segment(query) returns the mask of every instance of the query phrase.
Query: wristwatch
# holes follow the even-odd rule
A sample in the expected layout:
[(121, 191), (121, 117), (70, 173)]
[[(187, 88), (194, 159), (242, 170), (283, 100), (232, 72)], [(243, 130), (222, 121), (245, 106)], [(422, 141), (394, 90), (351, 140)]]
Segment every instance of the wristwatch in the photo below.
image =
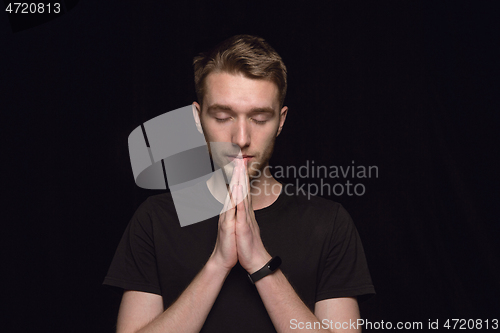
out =
[(252, 284), (253, 284), (264, 277), (272, 273), (280, 266), (282, 262), (280, 257), (279, 256), (275, 256), (269, 261), (260, 269), (252, 274), (248, 274), (248, 276)]

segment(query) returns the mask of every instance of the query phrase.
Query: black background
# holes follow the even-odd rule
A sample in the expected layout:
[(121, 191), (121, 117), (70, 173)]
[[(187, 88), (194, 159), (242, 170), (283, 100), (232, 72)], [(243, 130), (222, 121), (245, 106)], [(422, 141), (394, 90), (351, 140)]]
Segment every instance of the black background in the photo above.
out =
[[(140, 189), (134, 183), (126, 144), (129, 133), (143, 122), (171, 110), (190, 104), (195, 98), (191, 58), (226, 38), (241, 33), (261, 35), (280, 53), (288, 68), (289, 87), (286, 102), (290, 110), (283, 132), (278, 139), (271, 164), (300, 166), (313, 159), (316, 165), (378, 165), (378, 178), (350, 180), (367, 186), (363, 196), (325, 196), (342, 203), (352, 215), (362, 238), (377, 296), (361, 305), (361, 317), (371, 321), (422, 321), (426, 327), (428, 320), (455, 318), (492, 320), (499, 317), (498, 203), (498, 159), (499, 24), (495, 1), (377, 1), (369, 2), (331, 1), (323, 3), (277, 4), (250, 2), (92, 1), (81, 1), (65, 14), (49, 22), (13, 33), (5, 12), (0, 14), (1, 58), (2, 221), (1, 225), (2, 301), (2, 324), (10, 332), (46, 331), (65, 332), (113, 332), (120, 296), (101, 285), (124, 228), (141, 201), (160, 192)], [(318, 183), (320, 179), (309, 179), (304, 182)]]

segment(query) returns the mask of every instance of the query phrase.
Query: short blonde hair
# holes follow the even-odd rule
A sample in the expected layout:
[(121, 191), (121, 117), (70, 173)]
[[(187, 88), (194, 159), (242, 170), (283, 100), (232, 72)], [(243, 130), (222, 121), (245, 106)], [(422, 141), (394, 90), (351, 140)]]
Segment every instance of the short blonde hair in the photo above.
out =
[(236, 35), (222, 42), (210, 51), (195, 57), (193, 62), (194, 72), (195, 86), (198, 102), (202, 105), (205, 92), (205, 82), (206, 78), (210, 73), (217, 72), (226, 72), (232, 74), (241, 73), (246, 77), (253, 79), (261, 79), (271, 81), (277, 85), (280, 103), (280, 107), (283, 106), (287, 88), (287, 69), (278, 53), (262, 38), (256, 36), (246, 35)]

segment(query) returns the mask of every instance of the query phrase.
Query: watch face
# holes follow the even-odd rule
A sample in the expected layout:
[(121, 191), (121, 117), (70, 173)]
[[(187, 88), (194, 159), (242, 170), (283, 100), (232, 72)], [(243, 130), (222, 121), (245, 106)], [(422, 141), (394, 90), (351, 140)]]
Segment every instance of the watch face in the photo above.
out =
[(276, 270), (281, 264), (282, 262), (280, 257), (278, 256), (277, 256), (269, 263), (268, 268), (272, 271)]

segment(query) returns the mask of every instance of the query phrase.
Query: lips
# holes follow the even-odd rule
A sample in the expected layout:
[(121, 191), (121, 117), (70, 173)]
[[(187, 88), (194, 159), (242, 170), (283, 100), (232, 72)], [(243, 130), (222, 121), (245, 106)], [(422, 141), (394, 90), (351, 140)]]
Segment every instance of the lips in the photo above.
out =
[(237, 155), (238, 156), (231, 155), (227, 155), (230, 157), (234, 159), (235, 158), (241, 159), (242, 158), (251, 158), (254, 156), (248, 155), (241, 155), (243, 156)]
[(227, 155), (230, 160), (239, 159), (243, 159), (241, 160), (247, 161), (254, 157), (255, 156), (249, 155)]

